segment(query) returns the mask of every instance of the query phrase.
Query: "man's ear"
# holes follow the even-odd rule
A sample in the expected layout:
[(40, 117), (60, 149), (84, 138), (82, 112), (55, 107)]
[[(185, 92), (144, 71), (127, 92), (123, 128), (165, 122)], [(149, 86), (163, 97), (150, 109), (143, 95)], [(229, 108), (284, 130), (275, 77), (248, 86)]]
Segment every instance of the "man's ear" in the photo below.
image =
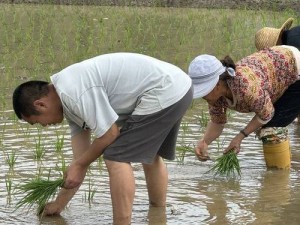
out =
[(47, 105), (45, 101), (42, 99), (37, 99), (39, 100), (35, 100), (33, 103), (33, 105), (38, 112), (41, 112), (45, 110), (46, 108), (47, 110)]

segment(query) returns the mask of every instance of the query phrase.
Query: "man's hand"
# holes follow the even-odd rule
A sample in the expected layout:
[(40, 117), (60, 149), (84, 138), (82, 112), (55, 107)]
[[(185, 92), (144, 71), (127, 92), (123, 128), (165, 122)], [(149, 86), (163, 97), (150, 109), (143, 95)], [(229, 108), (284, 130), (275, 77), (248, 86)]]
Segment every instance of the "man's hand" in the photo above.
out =
[(63, 185), (63, 188), (70, 189), (76, 188), (76, 187), (80, 186), (83, 181), (87, 171), (88, 167), (89, 166), (82, 166), (75, 161), (70, 165), (65, 174), (65, 181)]
[(42, 212), (41, 213), (42, 216), (48, 216), (59, 215), (63, 209), (64, 208), (60, 206), (57, 202), (53, 201), (54, 202), (50, 202), (46, 204)]

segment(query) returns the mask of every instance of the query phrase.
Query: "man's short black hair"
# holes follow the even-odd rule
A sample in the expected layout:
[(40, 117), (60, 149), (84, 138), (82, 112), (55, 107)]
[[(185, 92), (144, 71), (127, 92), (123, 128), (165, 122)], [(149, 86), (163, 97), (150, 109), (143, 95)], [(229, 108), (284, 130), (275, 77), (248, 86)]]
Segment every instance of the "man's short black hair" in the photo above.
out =
[(47, 95), (49, 91), (48, 86), (49, 82), (43, 81), (29, 81), (19, 85), (15, 90), (13, 94), (12, 100), (13, 102), (13, 108), (16, 114), (19, 119), (22, 119), (22, 115), (27, 117), (33, 115), (38, 115), (39, 113), (35, 108), (33, 104), (34, 101), (39, 99), (42, 97)]

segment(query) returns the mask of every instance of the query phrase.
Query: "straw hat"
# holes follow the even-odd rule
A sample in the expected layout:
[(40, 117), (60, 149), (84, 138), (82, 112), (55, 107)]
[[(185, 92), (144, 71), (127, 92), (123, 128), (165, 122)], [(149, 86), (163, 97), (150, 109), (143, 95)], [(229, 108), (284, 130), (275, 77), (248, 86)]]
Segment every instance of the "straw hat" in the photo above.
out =
[(226, 69), (225, 68), (222, 64), (216, 57), (211, 55), (204, 54), (196, 57), (190, 64), (188, 70), (188, 74), (192, 80), (194, 91), (193, 98), (201, 98), (205, 96), (211, 92), (217, 84), (219, 80), (219, 76), (224, 73)]
[(271, 47), (280, 44), (281, 40), (281, 36), (284, 30), (288, 30), (291, 26), (293, 22), (294, 19), (293, 18), (289, 18), (281, 27), (280, 29), (268, 27), (265, 27), (256, 32), (255, 37), (255, 45), (258, 50), (260, 50), (264, 48)]

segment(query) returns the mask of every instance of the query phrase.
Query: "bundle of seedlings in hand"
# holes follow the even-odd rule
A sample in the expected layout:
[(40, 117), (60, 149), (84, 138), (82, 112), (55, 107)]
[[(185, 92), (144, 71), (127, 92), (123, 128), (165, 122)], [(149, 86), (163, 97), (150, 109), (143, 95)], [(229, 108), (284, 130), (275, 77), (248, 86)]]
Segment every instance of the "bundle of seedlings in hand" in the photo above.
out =
[(238, 158), (237, 159), (237, 154), (232, 150), (225, 154), (224, 154), (218, 158), (217, 158), (215, 163), (214, 166), (207, 172), (213, 172), (215, 177), (216, 176), (218, 175), (223, 176), (230, 177), (231, 175), (235, 176), (236, 172), (240, 177), (241, 175), (241, 171)]
[(61, 178), (52, 181), (47, 179), (36, 178), (36, 179), (29, 181), (24, 184), (17, 186), (16, 189), (18, 189), (18, 194), (26, 194), (16, 205), (16, 209), (17, 209), (23, 206), (28, 206), (30, 210), (30, 208), (35, 204), (39, 205), (38, 206), (38, 214), (42, 213), (44, 207), (49, 200), (53, 198), (57, 191), (59, 187), (62, 187), (64, 180)]

